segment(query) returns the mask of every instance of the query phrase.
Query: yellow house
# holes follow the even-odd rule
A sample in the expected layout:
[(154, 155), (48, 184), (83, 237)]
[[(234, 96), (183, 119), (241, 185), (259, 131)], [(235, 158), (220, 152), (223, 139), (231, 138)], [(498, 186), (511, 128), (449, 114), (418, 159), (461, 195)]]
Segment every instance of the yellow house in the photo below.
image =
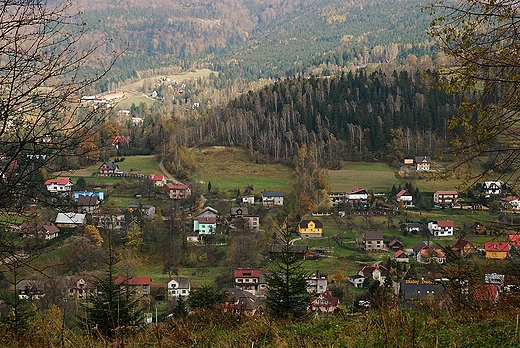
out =
[(507, 259), (510, 248), (508, 242), (498, 242), (494, 241), (492, 242), (486, 242), (484, 243), (484, 247), (486, 254), (486, 258), (489, 259)]
[(298, 225), (298, 231), (300, 235), (302, 238), (317, 237), (321, 237), (322, 235), (323, 229), (323, 225), (321, 221), (317, 220), (301, 220)]

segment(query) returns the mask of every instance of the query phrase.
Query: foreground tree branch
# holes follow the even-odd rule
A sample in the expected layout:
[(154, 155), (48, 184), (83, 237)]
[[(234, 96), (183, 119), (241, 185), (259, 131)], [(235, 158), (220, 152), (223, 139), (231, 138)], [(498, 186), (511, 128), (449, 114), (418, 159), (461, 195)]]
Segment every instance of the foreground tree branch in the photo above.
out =
[[(519, 33), (520, 17), (518, 0), (509, 1), (505, 0), (491, 1), (470, 0), (457, 2), (443, 1), (431, 4), (428, 8), (434, 18), (430, 27), (430, 33), (437, 41), (446, 54), (456, 61), (453, 67), (440, 71), (444, 78), (444, 85), (448, 91), (465, 96), (460, 115), (455, 115), (448, 126), (456, 138), (447, 154), (457, 159), (450, 170), (463, 176), (467, 179), (476, 179), (490, 172), (511, 184), (517, 181), (515, 173), (520, 169), (518, 142), (520, 138), (519, 124), (520, 108), (519, 84), (520, 78), (520, 37)], [(483, 166), (480, 176), (476, 177), (471, 175), (474, 171), (466, 170), (476, 162)]]

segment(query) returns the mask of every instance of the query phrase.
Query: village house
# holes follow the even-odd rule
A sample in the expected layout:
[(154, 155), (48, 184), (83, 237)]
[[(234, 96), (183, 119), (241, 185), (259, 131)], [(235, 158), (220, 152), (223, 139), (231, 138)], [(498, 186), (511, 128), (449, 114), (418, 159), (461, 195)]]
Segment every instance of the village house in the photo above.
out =
[(41, 238), (46, 240), (50, 240), (55, 238), (59, 236), (60, 231), (58, 227), (54, 223), (50, 222), (41, 222), (25, 221), (20, 227), (20, 235), (23, 237)]
[(233, 271), (233, 277), (235, 286), (241, 290), (250, 292), (254, 295), (258, 296), (264, 294), (267, 288), (267, 283), (264, 276), (260, 270), (256, 270), (249, 268), (239, 268)]
[(84, 214), (72, 212), (68, 213), (58, 213), (56, 218), (55, 223), (58, 227), (76, 227), (81, 226), (85, 224), (86, 220), (85, 221), (86, 215)]
[(38, 300), (42, 299), (45, 295), (45, 290), (44, 292), (45, 287), (43, 282), (38, 280), (22, 280), (16, 284), (14, 288), (17, 294), (19, 299), (24, 300)]
[(45, 185), (46, 185), (48, 191), (52, 193), (60, 193), (71, 192), (73, 184), (73, 183), (69, 177), (58, 177), (54, 179), (49, 179), (45, 181)]
[(356, 275), (348, 276), (347, 280), (357, 288), (362, 288), (364, 284), (365, 277), (361, 275), (357, 274)]
[(450, 249), (458, 255), (464, 257), (468, 256), (476, 252), (477, 248), (470, 241), (463, 239), (460, 240)]
[(458, 192), (454, 190), (440, 190), (442, 191), (437, 191), (434, 193), (434, 197), (433, 199), (435, 204), (440, 206), (442, 207), (446, 207), (450, 206), (451, 207), (457, 203), (458, 199)]
[(380, 230), (370, 230), (364, 232), (363, 243), (364, 249), (368, 251), (376, 250), (380, 250), (384, 249), (383, 234), (384, 233)]
[(149, 296), (150, 294), (152, 278), (147, 276), (137, 276), (131, 277), (123, 276), (119, 276), (114, 280), (114, 284), (119, 285), (128, 286), (130, 292), (137, 297), (144, 296)]
[(415, 234), (420, 232), (422, 228), (422, 226), (420, 223), (414, 222), (406, 222), (408, 223), (403, 223), (402, 226), (403, 231), (404, 231), (411, 234)]
[(298, 224), (298, 232), (301, 238), (303, 238), (322, 237), (323, 229), (323, 225), (321, 221), (313, 219), (314, 220), (301, 220)]
[(84, 196), (82, 195), (78, 197), (77, 204), (77, 210), (79, 213), (92, 214), (99, 212), (100, 206), (100, 200), (99, 202), (98, 196)]
[(520, 234), (509, 234), (508, 237), (508, 239), (510, 246), (519, 247), (520, 245)]
[(88, 191), (74, 191), (73, 193), (74, 197), (74, 201), (77, 202), (80, 196), (97, 196), (97, 197), (99, 201), (103, 201), (104, 199), (104, 192), (100, 191), (94, 191), (96, 192)]
[(263, 206), (270, 206), (268, 207), (277, 206), (283, 206), (284, 202), (284, 194), (283, 192), (273, 191), (263, 191), (262, 194), (262, 202)]
[(393, 258), (396, 262), (403, 263), (408, 263), (409, 261), (409, 257), (406, 253), (401, 250), (398, 250), (398, 251), (394, 253)]
[(364, 208), (368, 203), (368, 191), (362, 188), (357, 188), (345, 193), (345, 200), (351, 204), (353, 208)]
[(154, 219), (156, 211), (155, 207), (153, 205), (143, 204), (130, 204), (127, 209), (131, 214), (135, 211), (140, 212), (141, 216), (145, 218), (150, 220)]
[(237, 220), (241, 219), (246, 222), (248, 227), (252, 230), (258, 230), (260, 226), (259, 225), (259, 216), (257, 215), (249, 215), (248, 212), (248, 208), (246, 207), (232, 207), (230, 210), (230, 214), (231, 222), (232, 224), (236, 222), (237, 222)]
[[(284, 241), (277, 239), (273, 243), (269, 244), (268, 248), (268, 252), (271, 258), (274, 258), (281, 254), (284, 250), (285, 246)], [(293, 244), (288, 246), (288, 254), (296, 256), (301, 256), (302, 260), (309, 249), (307, 245), (297, 245)]]
[(317, 275), (313, 275), (305, 278), (307, 282), (307, 292), (310, 293), (319, 294), (324, 292), (327, 291), (327, 278), (324, 276)]
[(507, 259), (510, 250), (510, 246), (508, 242), (489, 241), (491, 242), (485, 242), (484, 245), (484, 249), (486, 254), (486, 258), (489, 259)]
[(430, 156), (415, 156), (414, 160), (416, 169), (416, 171), (429, 171), (431, 168), (431, 160)]
[(373, 266), (365, 266), (361, 268), (358, 272), (358, 275), (362, 276), (365, 278), (373, 279), (374, 280), (379, 281), (380, 285), (384, 284), (385, 280), (389, 273), (387, 268), (381, 265), (377, 265)]
[(97, 173), (101, 176), (106, 176), (115, 175), (113, 174), (119, 175), (125, 173), (121, 170), (120, 170), (118, 165), (110, 161), (105, 161), (99, 168)]
[(502, 183), (499, 181), (487, 181), (483, 183), (483, 188), (485, 195), (485, 197), (488, 198), (493, 195), (500, 195), (502, 188)]
[(446, 256), (442, 249), (437, 248), (435, 249), (428, 245), (425, 245), (419, 252), (416, 257), (418, 262), (421, 264), (431, 264), (429, 263), (445, 264), (446, 262)]
[(434, 281), (422, 279), (418, 280), (411, 279), (401, 280), (399, 287), (399, 299), (401, 303), (405, 308), (412, 309), (416, 308), (416, 304), (422, 303), (433, 302), (439, 305), (446, 296), (445, 290), (442, 284)]
[(168, 183), (163, 186), (163, 191), (167, 193), (170, 199), (176, 200), (180, 200), (185, 199), (191, 196), (191, 190), (188, 186), (181, 184), (168, 184)]
[(514, 211), (519, 211), (520, 209), (520, 198), (517, 196), (508, 196), (500, 199), (502, 205), (504, 209)]
[(330, 206), (334, 207), (338, 207), (344, 203), (346, 198), (345, 195), (345, 193), (329, 193), (329, 198)]
[(191, 289), (191, 283), (189, 278), (177, 277), (170, 280), (167, 285), (168, 294), (169, 298), (177, 298), (181, 297), (185, 298), (189, 297)]
[(412, 207), (414, 206), (413, 201), (413, 196), (405, 189), (403, 189), (396, 194), (396, 199), (399, 205), (402, 201), (403, 206), (406, 207)]
[(244, 314), (248, 316), (260, 315), (263, 311), (262, 305), (264, 301), (263, 298), (260, 298), (247, 291), (240, 290), (239, 288), (229, 288), (222, 290), (226, 295), (226, 299), (224, 305), (224, 311), (232, 311), (236, 315)]
[(246, 196), (242, 196), (241, 199), (242, 204), (246, 204), (253, 205), (255, 204), (255, 199), (254, 195), (248, 195)]
[(77, 300), (84, 300), (97, 293), (97, 289), (95, 283), (95, 278), (91, 276), (67, 276), (62, 279), (62, 286), (64, 297)]
[(318, 297), (312, 300), (310, 305), (310, 309), (312, 312), (325, 313), (332, 313), (338, 308), (339, 304), (339, 299), (333, 296), (332, 291), (326, 291), (321, 293)]
[(217, 223), (218, 211), (210, 207), (206, 207), (193, 217), (193, 231), (203, 235), (214, 234), (217, 228)]
[(113, 215), (103, 214), (96, 214), (92, 216), (92, 222), (95, 226), (99, 228), (103, 228), (107, 230), (119, 230), (123, 228), (126, 224), (126, 218), (124, 214)]
[(430, 233), (434, 236), (442, 236), (440, 237), (449, 236), (453, 236), (454, 230), (454, 222), (449, 220), (441, 220), (443, 221), (438, 221), (428, 222), (428, 229)]
[(398, 239), (394, 239), (388, 243), (388, 249), (391, 251), (397, 252), (396, 251), (404, 249), (404, 244), (400, 241)]
[(162, 187), (167, 184), (167, 181), (164, 175), (162, 174), (151, 174), (149, 177), (150, 179), (153, 183), (155, 187)]

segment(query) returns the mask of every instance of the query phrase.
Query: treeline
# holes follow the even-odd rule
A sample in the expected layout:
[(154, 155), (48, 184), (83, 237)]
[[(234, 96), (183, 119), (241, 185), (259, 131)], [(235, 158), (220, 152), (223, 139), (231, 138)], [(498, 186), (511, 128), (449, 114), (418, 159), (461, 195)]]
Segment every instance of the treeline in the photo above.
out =
[(404, 156), (412, 156), (416, 154), (429, 154), (448, 145), (449, 135), (446, 131), (447, 119), (457, 112), (458, 98), (448, 95), (436, 87), (435, 75), (394, 71), (390, 76), (381, 71), (368, 72), (361, 70), (331, 78), (298, 77), (281, 80), (258, 91), (245, 94), (223, 107), (218, 107), (195, 121), (187, 122), (184, 127), (175, 133), (176, 144), (191, 146), (203, 144), (236, 145), (248, 148), (251, 158), (257, 161), (278, 161), (290, 163), (303, 145), (316, 147), (316, 158), (319, 165), (334, 168), (339, 166), (339, 160), (384, 160), (395, 157), (396, 150)]

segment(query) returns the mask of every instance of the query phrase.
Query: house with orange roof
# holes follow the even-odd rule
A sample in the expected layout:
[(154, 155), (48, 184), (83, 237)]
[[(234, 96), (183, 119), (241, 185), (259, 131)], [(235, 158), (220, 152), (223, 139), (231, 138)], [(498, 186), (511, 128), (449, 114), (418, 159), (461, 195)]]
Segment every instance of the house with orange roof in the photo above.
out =
[(158, 187), (162, 187), (168, 182), (163, 174), (151, 174), (149, 178), (154, 184), (154, 186)]
[(48, 191), (52, 193), (56, 193), (71, 192), (72, 187), (73, 183), (70, 177), (57, 177), (57, 178), (46, 180), (45, 183), (46, 186)]
[(417, 255), (417, 261), (422, 264), (428, 264), (436, 262), (434, 263), (442, 264), (446, 263), (446, 256), (444, 252), (440, 249), (435, 249), (428, 245), (425, 245), (420, 251)]
[(510, 250), (510, 246), (508, 242), (489, 241), (491, 242), (485, 242), (484, 245), (484, 249), (486, 253), (486, 258), (489, 259), (506, 259), (508, 256)]

